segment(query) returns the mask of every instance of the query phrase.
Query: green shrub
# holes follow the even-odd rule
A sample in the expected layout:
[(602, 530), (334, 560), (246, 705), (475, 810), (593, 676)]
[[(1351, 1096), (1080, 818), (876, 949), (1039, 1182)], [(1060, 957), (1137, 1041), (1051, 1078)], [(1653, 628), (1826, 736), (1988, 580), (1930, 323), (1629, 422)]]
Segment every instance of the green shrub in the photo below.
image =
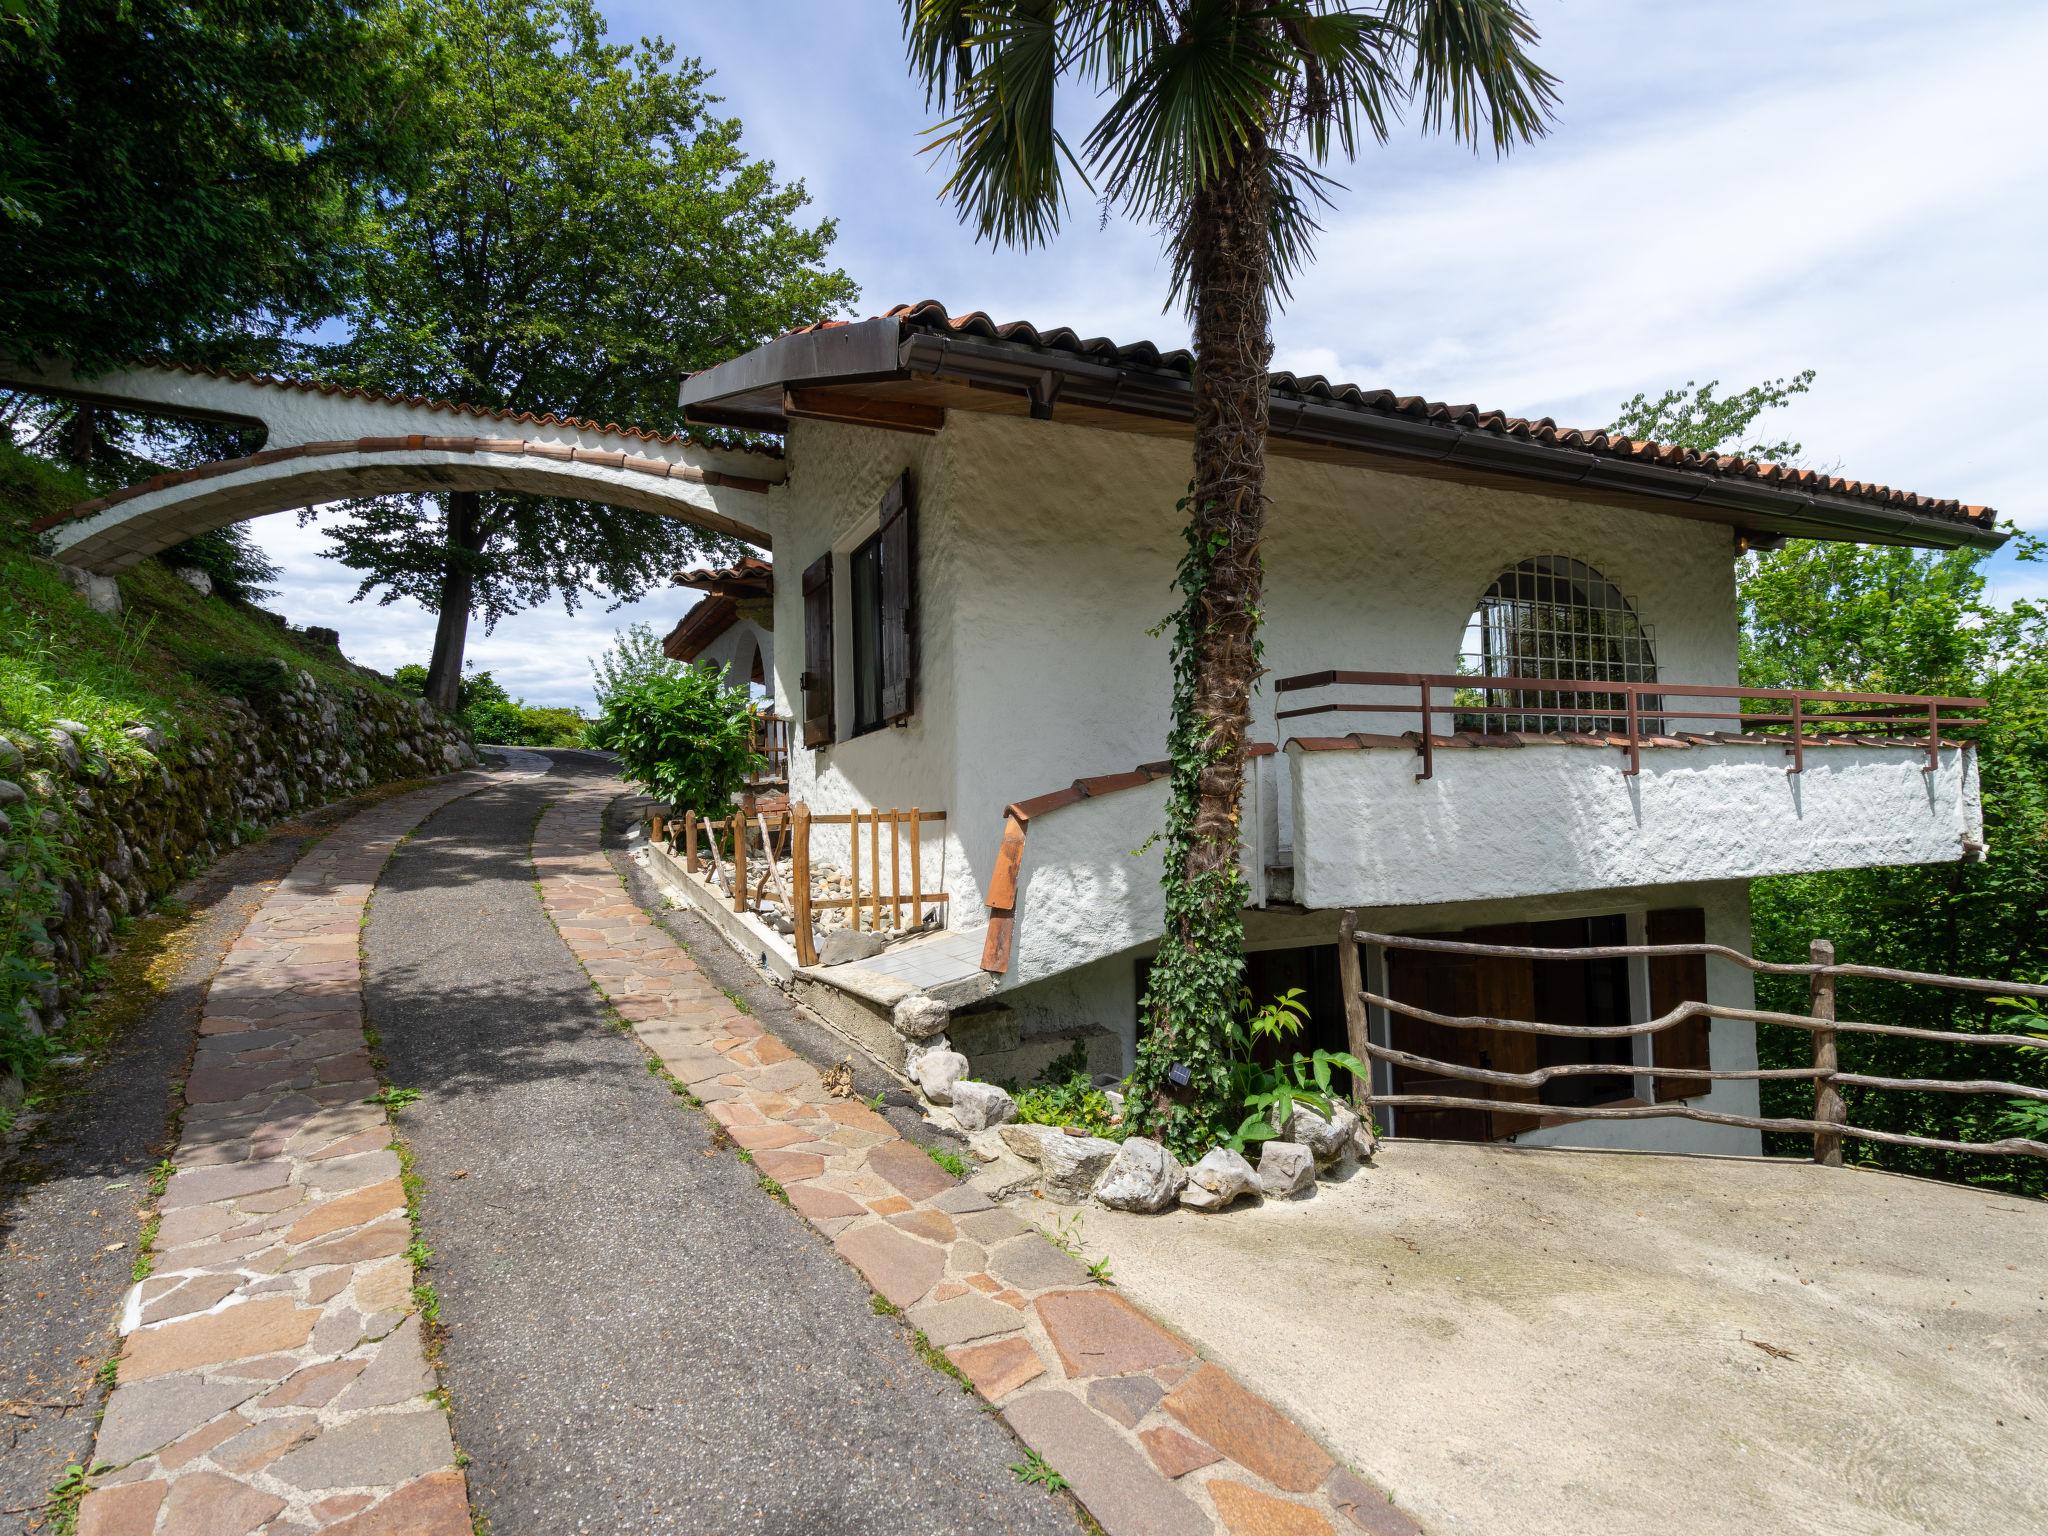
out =
[[(512, 697), (487, 669), (464, 675), (458, 688), (458, 716), (477, 741), (515, 746), (568, 747), (584, 745), (591, 724), (574, 708), (555, 706), (532, 706)], [(391, 678), (398, 687), (416, 696), (424, 696), (428, 668), (414, 662), (396, 668)]]
[(1098, 1137), (1121, 1141), (1129, 1131), (1117, 1120), (1115, 1107), (1104, 1093), (1094, 1086), (1087, 1069), (1086, 1045), (1078, 1042), (1072, 1050), (1051, 1062), (1030, 1087), (1016, 1095), (1020, 1122), (1060, 1127), (1072, 1126)]
[(748, 774), (760, 765), (751, 745), (751, 714), (747, 689), (726, 687), (723, 674), (685, 667), (674, 672), (652, 672), (626, 682), (610, 692), (598, 724), (598, 736), (618, 755), (625, 778), (674, 808), (691, 808), (708, 817), (725, 815)]

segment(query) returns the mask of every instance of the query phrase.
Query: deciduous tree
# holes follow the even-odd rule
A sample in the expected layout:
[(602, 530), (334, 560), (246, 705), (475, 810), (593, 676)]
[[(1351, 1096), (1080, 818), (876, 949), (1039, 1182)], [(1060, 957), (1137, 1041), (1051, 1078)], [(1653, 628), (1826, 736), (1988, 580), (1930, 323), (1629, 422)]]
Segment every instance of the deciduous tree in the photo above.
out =
[[(427, 41), (435, 84), (426, 111), (435, 131), (423, 177), (378, 201), (360, 294), (347, 311), (355, 334), (318, 354), (322, 369), (378, 389), (667, 430), (679, 429), (678, 377), (832, 312), (856, 296), (849, 279), (823, 265), (835, 231), (831, 220), (805, 222), (805, 188), (776, 180), (773, 166), (744, 153), (738, 119), (719, 115), (708, 69), (658, 39), (614, 45), (589, 0), (397, 0), (410, 33)], [(592, 591), (630, 598), (663, 578), (694, 545), (690, 531), (655, 516), (572, 501), (461, 492), (354, 504), (332, 535), (335, 553), (364, 574), (360, 593), (414, 597), (440, 615), (427, 696), (452, 704), (471, 612), (487, 622), (558, 595), (570, 606)]]

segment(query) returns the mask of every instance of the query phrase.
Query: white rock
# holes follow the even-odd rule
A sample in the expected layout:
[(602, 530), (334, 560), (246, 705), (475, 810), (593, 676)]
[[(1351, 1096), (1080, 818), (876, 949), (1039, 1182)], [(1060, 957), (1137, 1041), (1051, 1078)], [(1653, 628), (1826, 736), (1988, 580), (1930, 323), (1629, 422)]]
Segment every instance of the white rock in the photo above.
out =
[(970, 1153), (978, 1162), (993, 1163), (1004, 1157), (1008, 1149), (995, 1129), (985, 1129), (968, 1135), (967, 1142)]
[(1258, 1174), (1239, 1153), (1220, 1147), (1210, 1149), (1188, 1172), (1188, 1183), (1179, 1196), (1181, 1204), (1197, 1210), (1221, 1210), (1243, 1195), (1259, 1189)]
[(1174, 1204), (1188, 1183), (1188, 1173), (1181, 1163), (1155, 1139), (1133, 1136), (1125, 1140), (1094, 1189), (1093, 1198), (1111, 1209), (1150, 1213), (1161, 1211)]
[(942, 1105), (951, 1103), (953, 1088), (969, 1069), (969, 1062), (964, 1055), (952, 1050), (931, 1050), (923, 1053), (916, 1063), (913, 1073), (923, 1094), (933, 1102)]
[(1316, 1164), (1312, 1152), (1300, 1143), (1268, 1139), (1262, 1146), (1257, 1172), (1262, 1194), (1269, 1198), (1288, 1198), (1304, 1192), (1312, 1192), (1315, 1184)]
[(924, 993), (913, 993), (897, 1001), (892, 1011), (892, 1022), (897, 1033), (907, 1039), (923, 1040), (946, 1031), (950, 1023), (951, 1011), (945, 1003)]
[(1369, 1163), (1379, 1150), (1379, 1139), (1371, 1123), (1361, 1119), (1347, 1150), (1349, 1155), (1362, 1163)]
[(1332, 1116), (1328, 1119), (1297, 1103), (1289, 1123), (1287, 1139), (1307, 1145), (1319, 1166), (1341, 1158), (1359, 1124), (1359, 1118), (1349, 1105), (1339, 1102), (1334, 1104)]
[(1017, 1156), (1034, 1163), (1041, 1160), (1045, 1137), (1064, 1134), (1056, 1128), (1037, 1124), (1007, 1123), (998, 1127), (997, 1133), (1008, 1149)]
[(1002, 1125), (1017, 1118), (1018, 1110), (1014, 1098), (998, 1085), (964, 1079), (954, 1083), (951, 1092), (954, 1115), (964, 1131), (971, 1133)]
[(1046, 1198), (1064, 1204), (1080, 1203), (1088, 1198), (1119, 1149), (1117, 1143), (1102, 1138), (1058, 1132), (1042, 1138), (1040, 1187)]

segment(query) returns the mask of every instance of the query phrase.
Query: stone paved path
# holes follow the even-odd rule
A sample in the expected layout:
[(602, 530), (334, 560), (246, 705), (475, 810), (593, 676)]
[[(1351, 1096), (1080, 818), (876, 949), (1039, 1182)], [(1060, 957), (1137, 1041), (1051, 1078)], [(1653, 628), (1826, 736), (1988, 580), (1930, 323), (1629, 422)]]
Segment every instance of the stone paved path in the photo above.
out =
[(100, 1428), (93, 1460), (113, 1467), (79, 1509), (78, 1536), (297, 1536), (304, 1532), (454, 1536), (471, 1530), (467, 1500), (442, 1409), (425, 1395), (434, 1385), (412, 1311), (404, 1199), (383, 1111), (365, 1101), (377, 1088), (361, 1027), (358, 927), (374, 878), (399, 839), (431, 811), (489, 781), (466, 774), (360, 812), (302, 858), (248, 922), (217, 973), (203, 1012), (174, 1172), (161, 1199), (155, 1274), (130, 1293), (118, 1382)]
[[(650, 1074), (645, 1049), (610, 1026), (608, 1012), (536, 900), (527, 844), (542, 803), (565, 793), (593, 851), (598, 807), (618, 789), (602, 761), (558, 753), (555, 777), (476, 795), (442, 809), (397, 853), (378, 888), (366, 937), (368, 1011), (387, 1055), (389, 1080), (422, 1091), (399, 1117), (424, 1182), (424, 1225), (447, 1338), (441, 1360), (475, 1504), (496, 1536), (570, 1532), (1075, 1533), (1072, 1505), (1011, 1476), (1022, 1451), (1000, 1422), (910, 1352), (897, 1324), (872, 1312), (866, 1287), (799, 1218), (761, 1193), (747, 1164), (713, 1145), (710, 1123)], [(738, 1019), (729, 1000), (687, 970), (664, 993), (678, 1017)]]
[(595, 783), (553, 805), (535, 828), (534, 860), (549, 913), (594, 980), (670, 1070), (708, 1104), (709, 1112), (815, 1228), (975, 1384), (1021, 1438), (1067, 1479), (1109, 1536), (1177, 1536), (1210, 1531), (1245, 1536), (1333, 1536), (1340, 1530), (1383, 1536), (1417, 1536), (1417, 1526), (1265, 1400), (1109, 1289), (1092, 1284), (1082, 1266), (1015, 1215), (954, 1178), (862, 1104), (829, 1096), (814, 1066), (709, 986), (695, 962), (635, 903), (601, 850), (600, 825), (610, 785)]

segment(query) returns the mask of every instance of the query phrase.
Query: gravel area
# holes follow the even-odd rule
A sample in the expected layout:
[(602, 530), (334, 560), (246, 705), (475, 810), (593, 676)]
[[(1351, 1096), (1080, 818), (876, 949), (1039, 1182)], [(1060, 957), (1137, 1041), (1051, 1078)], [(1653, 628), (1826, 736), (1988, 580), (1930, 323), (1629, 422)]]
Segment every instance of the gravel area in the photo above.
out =
[(762, 1195), (753, 1169), (712, 1146), (706, 1122), (649, 1074), (641, 1046), (609, 1028), (604, 1009), (536, 901), (527, 845), (537, 814), (571, 779), (611, 773), (603, 758), (560, 752), (555, 779), (489, 790), (441, 811), (397, 854), (378, 889), (367, 933), (367, 1006), (388, 1058), (390, 1081), (422, 1092), (400, 1117), (425, 1179), (425, 1226), (447, 1334), (443, 1367), (475, 1502), (499, 1536), (536, 1532), (1073, 1532), (1072, 1507), (1011, 1476), (1022, 1450), (997, 1418), (910, 1353), (899, 1325), (872, 1312), (867, 1287), (800, 1218)]

